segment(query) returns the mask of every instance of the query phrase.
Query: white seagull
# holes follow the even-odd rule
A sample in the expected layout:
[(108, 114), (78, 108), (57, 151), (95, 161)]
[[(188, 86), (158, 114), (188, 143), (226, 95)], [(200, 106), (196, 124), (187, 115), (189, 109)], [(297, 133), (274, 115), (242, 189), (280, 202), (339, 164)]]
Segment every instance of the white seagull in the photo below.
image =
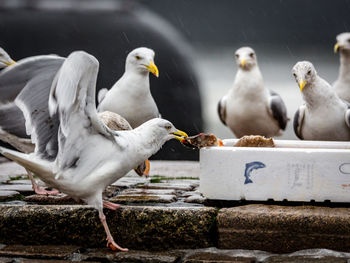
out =
[(313, 64), (307, 61), (303, 61), (298, 63), (292, 68), (293, 75), (300, 88), (305, 104), (300, 106), (294, 117), (294, 122), (293, 124), (295, 133), (301, 140), (328, 140), (332, 141), (336, 140), (341, 141), (346, 141), (350, 140), (350, 130), (349, 125), (350, 119), (350, 114), (349, 105), (338, 97), (334, 90), (328, 82), (318, 76)]
[(149, 120), (160, 116), (157, 106), (151, 94), (149, 79), (149, 71), (157, 77), (160, 75), (157, 67), (154, 63), (155, 52), (149, 48), (141, 47), (134, 50), (127, 55), (125, 66), (125, 72), (109, 91), (105, 89), (100, 90), (98, 98), (99, 102), (98, 109), (99, 112), (108, 111), (114, 112), (125, 118), (130, 124), (134, 128)]
[(336, 38), (337, 41), (334, 47), (334, 51), (335, 53), (339, 51), (340, 51), (340, 65), (338, 79), (333, 83), (333, 87), (334, 87), (338, 96), (342, 99), (348, 101), (346, 102), (350, 102), (350, 32), (346, 32), (346, 33), (339, 34)]
[(285, 129), (288, 121), (286, 107), (281, 97), (276, 93), (264, 87), (263, 78), (258, 66), (256, 55), (253, 49), (249, 47), (242, 47), (236, 51), (235, 55), (237, 64), (239, 68), (232, 87), (229, 91), (218, 103), (218, 113), (221, 121), (232, 130), (231, 131), (239, 138), (245, 135), (259, 135), (269, 137), (280, 136)]
[[(26, 154), (0, 147), (0, 152), (5, 156), (13, 160), (35, 174), (47, 184), (58, 189), (70, 196), (84, 201), (98, 210), (99, 216), (107, 234), (107, 246), (124, 251), (128, 251), (116, 244), (109, 230), (103, 210), (104, 207), (116, 210), (119, 205), (108, 202), (102, 200), (102, 191), (110, 184), (122, 177), (129, 171), (158, 151), (165, 142), (173, 138), (181, 140), (188, 135), (183, 132), (179, 131), (167, 120), (156, 118), (150, 120), (133, 130), (127, 131), (113, 131), (104, 124), (98, 116), (95, 104), (95, 89), (99, 63), (94, 57), (82, 51), (78, 51), (70, 54), (63, 64), (55, 78), (48, 98), (41, 96), (17, 97), (16, 102), (23, 111), (26, 119), (27, 130), (31, 132), (31, 137), (35, 143), (36, 151), (32, 154)], [(45, 149), (58, 149), (56, 156), (50, 155), (51, 151)], [(32, 115), (34, 105), (41, 110)], [(48, 134), (55, 134), (57, 136), (48, 138)], [(48, 120), (46, 113), (48, 109), (50, 117)], [(41, 121), (35, 122), (35, 118)]]

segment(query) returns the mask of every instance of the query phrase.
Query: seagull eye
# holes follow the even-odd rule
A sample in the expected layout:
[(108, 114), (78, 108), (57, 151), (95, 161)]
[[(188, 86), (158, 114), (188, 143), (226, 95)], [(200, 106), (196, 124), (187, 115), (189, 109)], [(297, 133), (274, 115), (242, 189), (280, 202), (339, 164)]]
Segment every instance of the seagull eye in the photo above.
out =
[(168, 125), (164, 127), (168, 130), (172, 129), (171, 128), (171, 127), (172, 126)]
[(235, 56), (238, 60), (239, 56), (238, 53), (237, 55), (236, 53)]
[(139, 59), (140, 61), (141, 57), (137, 55), (135, 56), (138, 61)]
[(295, 79), (297, 76), (294, 72), (293, 75)]
[(254, 57), (254, 53), (250, 53), (249, 55), (252, 59)]
[(311, 70), (310, 70), (306, 73), (309, 75), (311, 75)]

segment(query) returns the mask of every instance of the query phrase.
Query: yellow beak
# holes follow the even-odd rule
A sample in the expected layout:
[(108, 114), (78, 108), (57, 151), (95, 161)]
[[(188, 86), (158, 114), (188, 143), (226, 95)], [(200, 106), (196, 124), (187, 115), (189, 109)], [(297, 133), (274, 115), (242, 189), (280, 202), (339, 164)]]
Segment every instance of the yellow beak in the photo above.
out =
[(150, 65), (145, 65), (148, 71), (150, 72), (157, 77), (159, 77), (159, 72), (157, 67), (152, 60), (150, 63)]
[(337, 53), (340, 47), (340, 46), (337, 42), (334, 46), (334, 53)]
[(242, 67), (244, 67), (246, 63), (246, 60), (244, 59), (242, 59), (240, 64), (241, 64)]
[(16, 62), (13, 60), (9, 61), (11, 62), (3, 62), (8, 66), (10, 66), (15, 64)]
[(183, 141), (183, 138), (187, 138), (188, 136), (185, 132), (178, 130), (176, 132), (172, 133), (174, 135), (175, 139), (180, 140), (178, 141)]
[(305, 82), (302, 78), (299, 82), (299, 87), (301, 91), (302, 92), (306, 84), (306, 80)]

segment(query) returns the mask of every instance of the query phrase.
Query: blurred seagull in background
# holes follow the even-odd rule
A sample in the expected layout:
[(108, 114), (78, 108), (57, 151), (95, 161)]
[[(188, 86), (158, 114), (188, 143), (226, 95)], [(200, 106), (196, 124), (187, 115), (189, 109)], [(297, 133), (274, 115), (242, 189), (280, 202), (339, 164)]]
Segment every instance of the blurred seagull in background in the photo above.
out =
[(235, 55), (237, 64), (239, 68), (234, 81), (233, 86), (225, 96), (218, 102), (218, 113), (221, 121), (232, 130), (231, 131), (239, 138), (245, 135), (259, 135), (269, 137), (280, 136), (285, 129), (288, 121), (286, 107), (281, 97), (276, 93), (264, 87), (263, 78), (258, 66), (256, 55), (253, 49), (249, 47), (242, 47), (236, 51)]
[[(99, 65), (97, 59), (81, 50), (70, 54), (63, 64), (56, 76), (48, 95), (44, 86), (38, 86), (36, 94), (41, 94), (40, 89), (48, 96), (25, 96), (21, 94), (16, 99), (16, 103), (24, 113), (27, 128), (36, 147), (36, 153), (26, 154), (0, 147), (1, 154), (11, 159), (37, 175), (42, 180), (47, 184), (60, 190), (73, 198), (82, 200), (96, 208), (107, 235), (107, 246), (123, 251), (128, 251), (115, 243), (108, 227), (103, 211), (103, 207), (115, 210), (119, 205), (102, 200), (102, 192), (110, 184), (122, 177), (129, 171), (158, 151), (165, 142), (174, 138), (182, 141), (186, 134), (176, 129), (169, 121), (157, 118), (149, 120), (134, 130), (120, 131), (113, 131), (106, 126), (98, 116), (95, 104), (95, 88)], [(32, 115), (33, 108), (43, 109)]]
[(336, 43), (334, 47), (334, 51), (335, 53), (339, 51), (340, 51), (340, 65), (338, 79), (333, 83), (333, 87), (334, 87), (337, 94), (340, 98), (347, 101), (348, 102), (350, 102), (350, 32), (346, 32), (346, 33), (339, 34), (336, 38)]
[(108, 111), (114, 112), (120, 115), (128, 121), (134, 129), (146, 121), (160, 116), (157, 106), (151, 94), (149, 79), (149, 71), (158, 78), (159, 72), (157, 67), (154, 63), (155, 52), (148, 48), (142, 47), (133, 50), (127, 55), (125, 66), (125, 72), (122, 77), (118, 80), (110, 90), (104, 89), (100, 90), (98, 97), (99, 104), (98, 109), (99, 112)]
[(333, 88), (323, 79), (318, 76), (313, 64), (307, 61), (303, 61), (298, 63), (292, 68), (293, 75), (300, 88), (305, 104), (300, 106), (294, 117), (294, 129), (296, 136), (303, 140), (317, 140), (346, 141), (350, 140), (350, 115), (349, 104), (339, 98)]

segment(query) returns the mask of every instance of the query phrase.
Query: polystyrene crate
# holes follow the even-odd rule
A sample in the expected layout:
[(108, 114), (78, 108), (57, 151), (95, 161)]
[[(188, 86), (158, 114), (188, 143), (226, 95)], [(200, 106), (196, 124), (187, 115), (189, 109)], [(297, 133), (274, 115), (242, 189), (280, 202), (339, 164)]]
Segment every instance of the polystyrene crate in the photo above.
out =
[[(209, 147), (200, 149), (200, 191), (206, 198), (220, 200), (247, 200), (264, 201), (271, 199), (278, 201), (309, 201), (313, 200), (320, 202), (327, 200), (334, 202), (350, 202), (350, 150), (344, 148), (349, 147), (349, 143), (345, 143), (343, 149), (293, 148), (227, 147)], [(341, 143), (334, 143), (341, 146)], [(310, 144), (318, 144), (314, 142)]]

